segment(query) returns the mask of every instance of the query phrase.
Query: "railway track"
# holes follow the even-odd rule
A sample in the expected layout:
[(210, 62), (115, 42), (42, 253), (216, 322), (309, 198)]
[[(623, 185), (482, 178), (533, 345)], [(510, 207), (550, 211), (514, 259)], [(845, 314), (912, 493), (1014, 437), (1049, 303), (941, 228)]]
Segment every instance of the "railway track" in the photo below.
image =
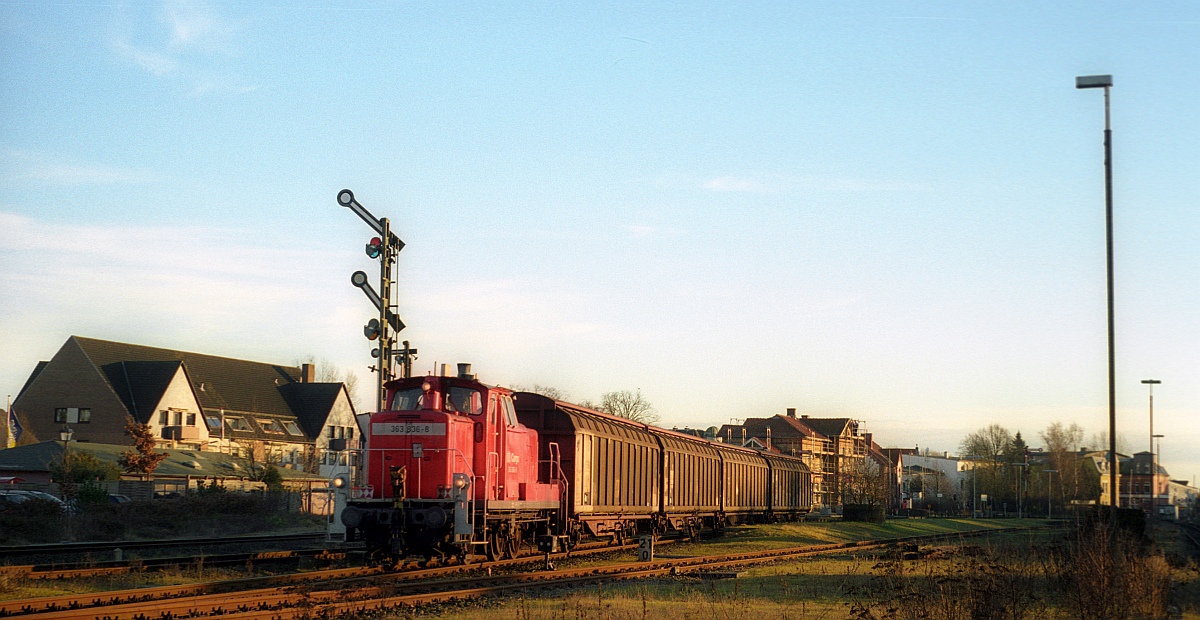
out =
[(233, 536), (206, 538), (149, 540), (131, 541), (106, 541), (71, 543), (38, 544), (0, 547), (0, 559), (28, 557), (40, 557), (72, 554), (83, 555), (92, 555), (98, 552), (122, 550), (124, 552), (177, 547), (208, 547), (222, 545), (232, 545), (247, 544), (253, 545), (324, 541), (326, 536), (325, 532), (275, 535)]
[(1176, 523), (1183, 534), (1194, 547), (1194, 552), (1200, 555), (1200, 527), (1186, 523)]
[(332, 552), (323, 548), (313, 549), (267, 551), (211, 555), (164, 557), (124, 561), (86, 562), (78, 565), (60, 566), (53, 564), (10, 565), (0, 566), (0, 573), (12, 577), (41, 580), (57, 580), (115, 575), (177, 567), (202, 567), (206, 568), (232, 566), (260, 566), (266, 564), (298, 564), (306, 558), (321, 562), (345, 561), (347, 552)]
[[(799, 547), (761, 552), (662, 559), (657, 561), (549, 571), (520, 572), (503, 575), (494, 574), (492, 569), (528, 563), (528, 558), (389, 573), (376, 569), (342, 569), (290, 575), (77, 596), (54, 597), (0, 602), (0, 617), (26, 617), (117, 620), (125, 618), (144, 619), (219, 615), (232, 618), (267, 619), (348, 614), (549, 587), (567, 587), (603, 581), (703, 572), (825, 554), (867, 550), (901, 544), (926, 543), (1013, 531), (1008, 529)], [(599, 553), (635, 548), (628, 544), (623, 547), (606, 547), (570, 554)]]

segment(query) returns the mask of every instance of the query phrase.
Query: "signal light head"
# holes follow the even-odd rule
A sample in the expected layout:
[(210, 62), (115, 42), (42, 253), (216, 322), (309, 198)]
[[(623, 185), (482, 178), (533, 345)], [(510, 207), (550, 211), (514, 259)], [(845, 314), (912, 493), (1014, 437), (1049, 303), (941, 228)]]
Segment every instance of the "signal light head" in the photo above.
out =
[(379, 257), (382, 251), (383, 241), (378, 237), (372, 237), (365, 247), (365, 251), (368, 257), (373, 259)]
[(381, 335), (380, 322), (376, 319), (371, 319), (364, 327), (364, 334), (368, 340), (376, 340)]
[(368, 276), (362, 271), (357, 271), (352, 274), (351, 280), (353, 285), (360, 288), (367, 284), (368, 280)]
[(348, 189), (344, 189), (338, 193), (337, 198), (338, 203), (348, 208), (354, 201), (354, 196), (352, 191)]

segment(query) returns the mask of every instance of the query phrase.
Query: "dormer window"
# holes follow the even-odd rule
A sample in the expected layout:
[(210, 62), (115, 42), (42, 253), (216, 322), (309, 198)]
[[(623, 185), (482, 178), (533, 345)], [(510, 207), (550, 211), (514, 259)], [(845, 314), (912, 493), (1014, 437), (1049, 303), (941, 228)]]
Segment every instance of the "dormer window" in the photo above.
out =
[(252, 432), (253, 430), (246, 419), (239, 417), (226, 417), (226, 423), (229, 428), (234, 431)]

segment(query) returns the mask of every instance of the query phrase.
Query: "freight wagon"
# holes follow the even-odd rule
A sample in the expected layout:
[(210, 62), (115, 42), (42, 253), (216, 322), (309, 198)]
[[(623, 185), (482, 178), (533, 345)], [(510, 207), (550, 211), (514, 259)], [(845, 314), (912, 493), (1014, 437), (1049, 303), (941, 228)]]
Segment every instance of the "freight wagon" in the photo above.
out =
[(811, 474), (800, 459), (710, 441), (628, 420), (531, 393), (520, 393), (480, 383), (463, 363), (457, 376), (429, 376), (391, 381), (385, 386), (387, 409), (371, 415), (367, 438), (365, 477), (341, 514), (347, 541), (364, 540), (371, 556), (380, 560), (415, 556), (464, 559), (471, 554), (486, 554), (489, 558), (514, 557), (523, 544), (535, 544), (546, 550), (575, 544), (584, 537), (606, 538), (618, 543), (637, 535), (677, 531), (694, 538), (700, 530), (723, 530), (728, 524), (794, 518), (811, 509)]

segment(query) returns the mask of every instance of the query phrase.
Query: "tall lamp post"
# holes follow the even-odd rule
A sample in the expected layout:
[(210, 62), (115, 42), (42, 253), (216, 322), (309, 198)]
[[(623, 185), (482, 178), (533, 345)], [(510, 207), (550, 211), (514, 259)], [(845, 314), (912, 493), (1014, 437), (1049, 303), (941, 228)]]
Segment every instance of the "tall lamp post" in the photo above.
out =
[(1107, 288), (1108, 359), (1109, 405), (1109, 458), (1110, 480), (1110, 501), (1114, 522), (1117, 509), (1116, 411), (1115, 378), (1113, 253), (1113, 226), (1112, 153), (1110, 110), (1110, 92), (1113, 82), (1112, 75), (1077, 76), (1076, 81), (1076, 89), (1104, 88), (1105, 114), (1104, 145), (1106, 224)]
[[(1157, 504), (1157, 463), (1160, 459), (1158, 452), (1152, 450), (1151, 494), (1151, 509), (1152, 511), (1151, 518), (1157, 518), (1158, 511)], [(1158, 445), (1159, 452), (1161, 449), (1161, 438), (1165, 437), (1161, 434), (1155, 434), (1151, 436), (1152, 441), (1159, 438)]]
[[(1149, 448), (1152, 455), (1152, 466), (1151, 470), (1153, 491), (1156, 491), (1156, 479), (1157, 473), (1154, 449), (1154, 440), (1155, 436), (1153, 426), (1153, 389), (1154, 385), (1162, 384), (1160, 380), (1152, 379), (1147, 379), (1140, 382), (1148, 386), (1149, 394), (1149, 424), (1150, 444)], [(1151, 500), (1151, 504), (1154, 505), (1154, 496), (1152, 493)], [(1156, 507), (1152, 513), (1151, 518), (1153, 518), (1156, 512)]]

